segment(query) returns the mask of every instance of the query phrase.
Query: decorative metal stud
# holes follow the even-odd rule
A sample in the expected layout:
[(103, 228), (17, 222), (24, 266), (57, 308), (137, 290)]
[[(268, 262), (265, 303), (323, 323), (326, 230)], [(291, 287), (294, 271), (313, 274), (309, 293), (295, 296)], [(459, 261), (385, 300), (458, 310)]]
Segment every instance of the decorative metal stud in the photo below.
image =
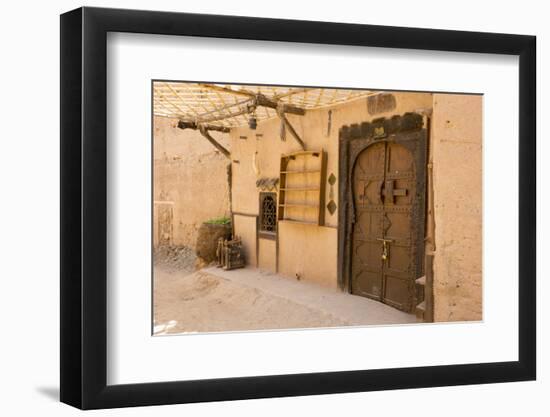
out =
[(327, 204), (327, 208), (330, 214), (333, 215), (337, 208), (337, 206), (333, 199)]

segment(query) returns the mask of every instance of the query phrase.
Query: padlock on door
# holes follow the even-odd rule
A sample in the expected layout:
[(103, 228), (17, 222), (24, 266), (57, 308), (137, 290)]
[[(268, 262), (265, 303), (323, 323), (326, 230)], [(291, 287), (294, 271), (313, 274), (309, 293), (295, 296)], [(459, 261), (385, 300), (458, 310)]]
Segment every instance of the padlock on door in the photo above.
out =
[(382, 241), (383, 246), (382, 249), (382, 260), (386, 261), (389, 257), (389, 243), (393, 242), (393, 239), (377, 238), (377, 240)]

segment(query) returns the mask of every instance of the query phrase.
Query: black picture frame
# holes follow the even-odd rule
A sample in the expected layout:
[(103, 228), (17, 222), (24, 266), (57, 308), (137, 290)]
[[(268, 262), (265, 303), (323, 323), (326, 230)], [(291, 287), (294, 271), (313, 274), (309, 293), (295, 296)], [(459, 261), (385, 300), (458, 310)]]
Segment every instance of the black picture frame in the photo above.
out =
[[(534, 380), (536, 376), (536, 69), (536, 40), (534, 36), (332, 23), (148, 11), (93, 8), (84, 7), (61, 15), (61, 274), (61, 401), (81, 409), (89, 409), (305, 395)], [(519, 361), (489, 363), (264, 376), (107, 386), (107, 303), (107, 179), (106, 38), (108, 32), (120, 32), (328, 44), (514, 55), (519, 56), (519, 272)]]

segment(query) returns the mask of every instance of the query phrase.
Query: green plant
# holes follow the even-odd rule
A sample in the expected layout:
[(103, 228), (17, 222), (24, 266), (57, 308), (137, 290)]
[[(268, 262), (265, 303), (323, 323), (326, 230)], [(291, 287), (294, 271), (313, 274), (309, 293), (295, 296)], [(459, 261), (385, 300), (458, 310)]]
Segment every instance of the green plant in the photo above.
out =
[(204, 222), (204, 223), (209, 224), (218, 224), (222, 225), (229, 224), (231, 223), (231, 219), (228, 217), (224, 217), (226, 216), (222, 217), (221, 217), (210, 219)]

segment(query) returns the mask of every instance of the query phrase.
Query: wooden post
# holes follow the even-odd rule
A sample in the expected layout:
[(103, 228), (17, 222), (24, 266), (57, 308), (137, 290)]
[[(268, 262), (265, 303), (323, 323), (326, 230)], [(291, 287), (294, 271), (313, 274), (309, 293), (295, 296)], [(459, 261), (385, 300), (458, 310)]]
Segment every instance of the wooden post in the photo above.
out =
[(229, 151), (219, 143), (209, 134), (207, 129), (201, 126), (199, 126), (199, 130), (203, 137), (204, 137), (226, 157), (226, 158), (231, 159), (231, 156)]
[(198, 124), (194, 122), (188, 122), (180, 120), (178, 123), (178, 128), (182, 129), (186, 129), (199, 130), (202, 136), (206, 138), (211, 144), (223, 154), (226, 158), (231, 159), (231, 155), (229, 151), (213, 138), (207, 131), (212, 130), (226, 133), (231, 132), (229, 128), (221, 126), (209, 125)]
[(299, 136), (293, 127), (285, 116), (283, 115), (281, 118), (289, 130), (291, 134), (300, 145), (302, 149), (302, 150), (306, 150), (306, 148), (305, 144), (301, 138)]
[(430, 253), (425, 255), (425, 279), (426, 277), (424, 293), (425, 298), (424, 303), (425, 303), (424, 322), (434, 322), (434, 305), (433, 282), (433, 265), (434, 255)]
[(212, 125), (204, 123), (198, 124), (192, 121), (186, 121), (180, 120), (178, 123), (178, 128), (183, 129), (189, 129), (196, 130), (200, 129), (201, 125), (204, 129), (211, 131), (218, 131), (224, 133), (228, 133), (230, 132), (230, 128), (222, 126)]

